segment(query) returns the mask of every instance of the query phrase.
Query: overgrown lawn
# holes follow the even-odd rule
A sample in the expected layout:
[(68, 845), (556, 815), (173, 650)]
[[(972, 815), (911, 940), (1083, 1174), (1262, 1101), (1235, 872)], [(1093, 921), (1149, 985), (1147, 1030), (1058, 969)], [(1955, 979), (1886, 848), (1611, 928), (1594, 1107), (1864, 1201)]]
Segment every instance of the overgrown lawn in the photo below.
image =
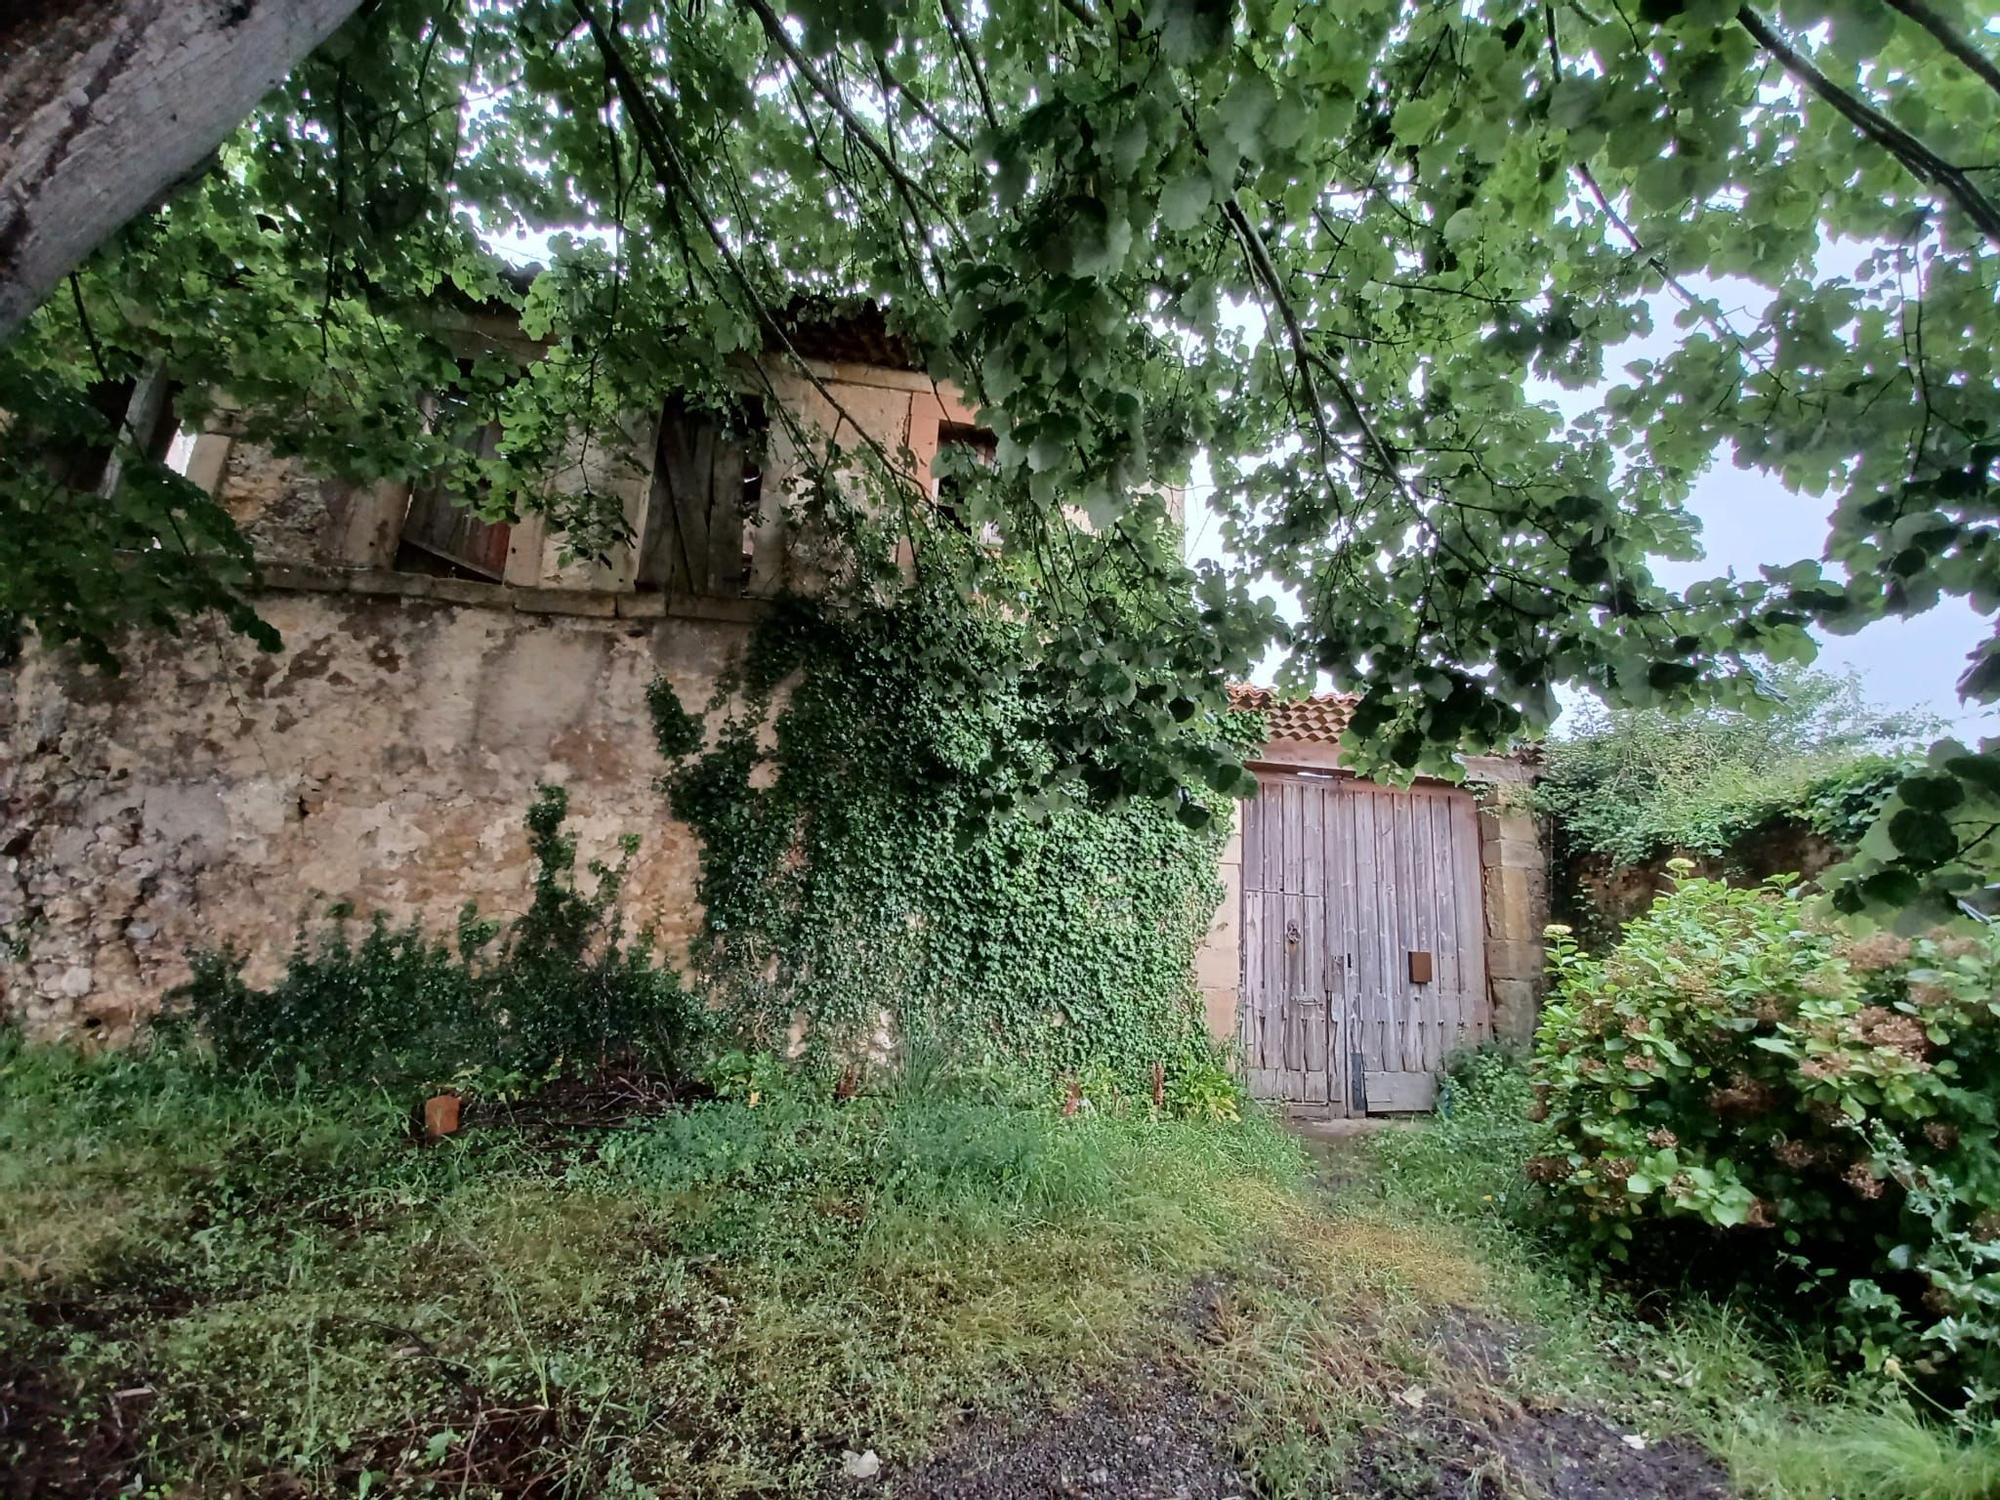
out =
[[(1295, 1142), (1265, 1120), (1206, 1125), (1156, 1118), (1142, 1103), (1069, 1117), (988, 1077), (921, 1079), (845, 1102), (780, 1090), (756, 1103), (708, 1101), (606, 1127), (553, 1107), (474, 1111), (460, 1136), (421, 1145), (405, 1097), (220, 1076), (179, 1053), (86, 1059), (7, 1046), (0, 1070), (0, 1493), (63, 1496), (141, 1487), (154, 1494), (716, 1496), (886, 1490), (967, 1421), (1028, 1428), (1089, 1392), (1172, 1378), (1212, 1403), (1218, 1437), (1270, 1495), (1424, 1495), (1452, 1444), (1546, 1428), (1545, 1411), (1659, 1444), (1692, 1434), (1729, 1462), (1745, 1494), (1815, 1498), (1837, 1464), (1844, 1497), (1999, 1494), (1994, 1456), (1902, 1415), (1888, 1392), (1858, 1392), (1724, 1309), (1654, 1315), (1581, 1290), (1506, 1227), (1489, 1199), (1507, 1190), (1504, 1114), (1492, 1111), (1397, 1135), (1382, 1149), (1394, 1175), (1329, 1196)], [(1534, 1454), (1520, 1444), (1480, 1459), (1498, 1494), (1535, 1494)], [(849, 1481), (843, 1455), (875, 1452), (882, 1478)]]

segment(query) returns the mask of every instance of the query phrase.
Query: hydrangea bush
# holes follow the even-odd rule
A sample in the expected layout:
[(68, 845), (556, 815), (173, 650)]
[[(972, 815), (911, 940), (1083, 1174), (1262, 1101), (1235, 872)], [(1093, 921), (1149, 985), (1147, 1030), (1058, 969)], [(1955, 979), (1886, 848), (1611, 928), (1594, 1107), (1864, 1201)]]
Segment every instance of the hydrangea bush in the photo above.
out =
[(1559, 1218), (1584, 1242), (1619, 1259), (1680, 1256), (1722, 1242), (1729, 1262), (1748, 1279), (1784, 1271), (1801, 1292), (1837, 1304), (1841, 1338), (1874, 1367), (1907, 1371), (1980, 1406), (2000, 1399), (2000, 939), (1989, 933), (1853, 934), (1823, 919), (1778, 881), (1747, 890), (1684, 875), (1601, 959), (1582, 954), (1564, 928), (1551, 929), (1556, 981), (1534, 1052), (1535, 1115), (1544, 1121), (1552, 1148), (1528, 1163)]

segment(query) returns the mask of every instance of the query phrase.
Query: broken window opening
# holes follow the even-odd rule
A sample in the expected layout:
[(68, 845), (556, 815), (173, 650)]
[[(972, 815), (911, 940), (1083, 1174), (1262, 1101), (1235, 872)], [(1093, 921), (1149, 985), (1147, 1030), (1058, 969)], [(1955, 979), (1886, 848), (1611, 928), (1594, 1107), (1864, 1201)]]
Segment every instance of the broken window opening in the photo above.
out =
[[(471, 495), (456, 494), (440, 475), (413, 487), (402, 524), (395, 561), (396, 570), (496, 582), (504, 581), (511, 542), (512, 520), (487, 520), (477, 512), (484, 480)], [(427, 404), (433, 431), (461, 431), (459, 443), (475, 460), (496, 459), (503, 430), (498, 419), (464, 432), (463, 419), (471, 404), (468, 394), (456, 388), (440, 393)], [(466, 377), (472, 374), (470, 361), (459, 362)]]
[(663, 407), (652, 487), (643, 527), (634, 587), (641, 591), (712, 597), (741, 596), (749, 587), (754, 561), (755, 534), (762, 508), (763, 459), (768, 429), (767, 411), (761, 398), (741, 396), (727, 412), (693, 407), (678, 397), (670, 397)]
[[(964, 456), (989, 469), (997, 467), (997, 436), (988, 429), (969, 424), (946, 421), (939, 424), (937, 438), (937, 458), (942, 459), (949, 453)], [(965, 477), (961, 474), (940, 472), (940, 466), (934, 458), (932, 487), (934, 508), (941, 522), (969, 536), (972, 530), (968, 514)], [(1000, 540), (998, 524), (989, 520), (980, 529), (980, 542), (987, 546), (997, 546)]]

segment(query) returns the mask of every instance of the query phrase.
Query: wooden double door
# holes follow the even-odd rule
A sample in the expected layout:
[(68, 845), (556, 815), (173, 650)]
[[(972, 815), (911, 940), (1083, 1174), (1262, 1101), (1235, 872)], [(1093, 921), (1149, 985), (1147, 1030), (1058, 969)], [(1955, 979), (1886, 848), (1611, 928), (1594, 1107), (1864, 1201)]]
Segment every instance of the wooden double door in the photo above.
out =
[(1431, 1108), (1438, 1069), (1447, 1053), (1490, 1037), (1477, 808), (1471, 793), (1445, 786), (1385, 787), (1343, 776), (1269, 774), (1243, 814), (1241, 1022), (1251, 1093), (1333, 1116)]

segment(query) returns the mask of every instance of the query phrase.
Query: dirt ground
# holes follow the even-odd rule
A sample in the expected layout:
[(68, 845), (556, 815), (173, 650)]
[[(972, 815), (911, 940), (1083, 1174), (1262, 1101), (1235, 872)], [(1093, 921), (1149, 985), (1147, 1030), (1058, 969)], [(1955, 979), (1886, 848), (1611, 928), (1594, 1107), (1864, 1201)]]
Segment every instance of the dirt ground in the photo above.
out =
[(972, 1422), (929, 1459), (902, 1475), (890, 1476), (883, 1488), (901, 1500), (1015, 1500), (1019, 1497), (1091, 1496), (1111, 1500), (1249, 1500), (1255, 1489), (1232, 1461), (1226, 1421), (1204, 1403), (1184, 1377), (1153, 1368), (1130, 1391), (1096, 1391), (1068, 1410), (1026, 1428)]
[[(1506, 1392), (1515, 1363), (1537, 1334), (1461, 1308), (1438, 1317), (1421, 1336), (1448, 1377), (1439, 1388), (1476, 1391), (1476, 1411), (1443, 1394), (1404, 1404), (1360, 1435), (1341, 1492), (1345, 1500), (1729, 1500), (1734, 1493), (1719, 1462), (1683, 1439), (1653, 1442), (1620, 1430), (1601, 1413), (1521, 1402)], [(853, 1485), (857, 1493), (879, 1493), (901, 1500), (1250, 1500), (1259, 1492), (1240, 1466), (1230, 1437), (1235, 1426), (1230, 1411), (1202, 1399), (1185, 1373), (1151, 1365), (1117, 1389), (1105, 1388), (1039, 1422), (972, 1420), (923, 1464)], [(1216, 1311), (1217, 1288), (1197, 1284), (1182, 1317), (1196, 1328)]]

